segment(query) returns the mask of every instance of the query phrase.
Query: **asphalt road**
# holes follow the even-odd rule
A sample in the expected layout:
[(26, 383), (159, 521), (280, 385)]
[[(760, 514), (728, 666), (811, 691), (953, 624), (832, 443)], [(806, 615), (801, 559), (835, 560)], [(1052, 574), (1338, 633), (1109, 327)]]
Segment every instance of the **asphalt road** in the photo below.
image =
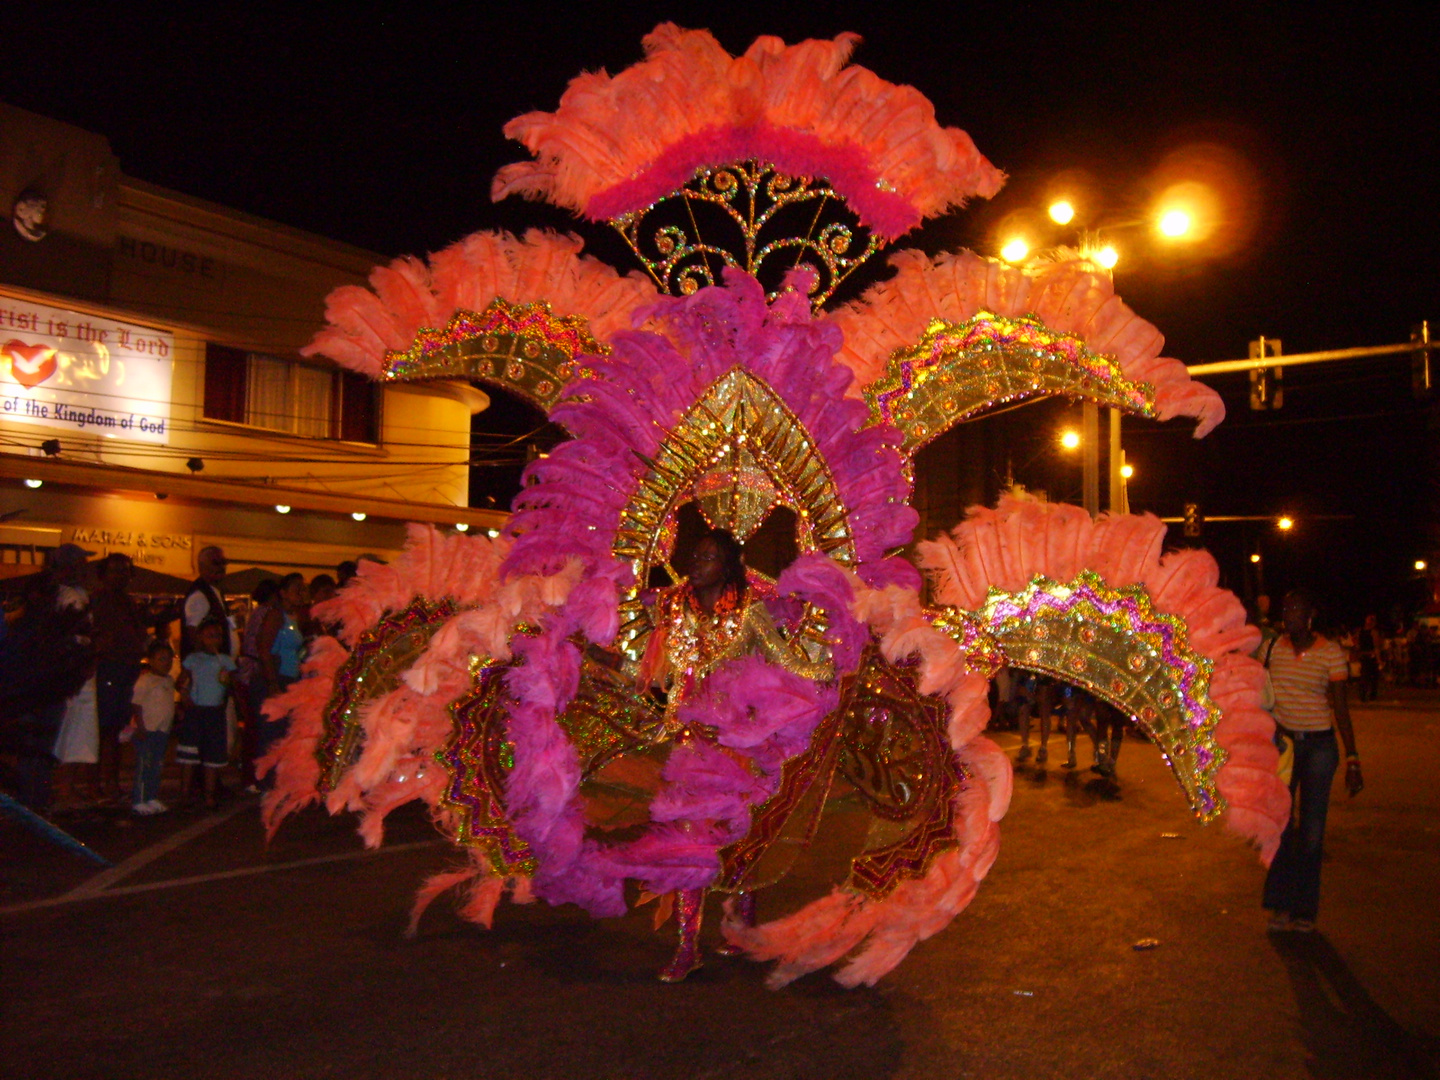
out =
[[(288, 1078), (877, 1078), (1371, 1078), (1440, 1076), (1440, 933), (1433, 897), (1440, 882), (1440, 697), (1357, 710), (1369, 788), (1353, 802), (1338, 789), (1332, 808), (1320, 933), (1267, 938), (1258, 904), (1263, 872), (1253, 852), (1218, 828), (1196, 825), (1150, 744), (1126, 741), (1118, 786), (1060, 769), (1061, 740), (1053, 740), (1049, 771), (1021, 768), (998, 862), (970, 908), (876, 988), (845, 992), (821, 974), (771, 993), (757, 964), (715, 957), (681, 986), (654, 980), (672, 941), (651, 931), (648, 910), (600, 923), (572, 909), (503, 906), (490, 933), (459, 921), (440, 900), (411, 941), (401, 935), (414, 886), (453, 857), (418, 814), (398, 817), (384, 851), (360, 853), (350, 822), (307, 813), (265, 848), (253, 803), (235, 803), (217, 816), (81, 817), (67, 824), (119, 865), (103, 873), (0, 822), (0, 1077), (37, 1078), (283, 1077)], [(802, 869), (762, 899), (762, 917), (818, 887), (817, 871)]]

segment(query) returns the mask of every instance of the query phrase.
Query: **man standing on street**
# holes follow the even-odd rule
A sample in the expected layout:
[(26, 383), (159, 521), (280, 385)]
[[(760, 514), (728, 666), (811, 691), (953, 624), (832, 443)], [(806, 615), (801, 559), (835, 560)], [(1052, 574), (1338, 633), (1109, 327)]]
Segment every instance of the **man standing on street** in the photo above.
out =
[(198, 578), (192, 584), (183, 606), (182, 643), (181, 652), (183, 657), (198, 648), (198, 628), (211, 618), (223, 620), (229, 628), (219, 649), (223, 655), (236, 656), (234, 627), (220, 591), (220, 584), (226, 573), (228, 562), (222, 548), (213, 545), (202, 548), (197, 557)]

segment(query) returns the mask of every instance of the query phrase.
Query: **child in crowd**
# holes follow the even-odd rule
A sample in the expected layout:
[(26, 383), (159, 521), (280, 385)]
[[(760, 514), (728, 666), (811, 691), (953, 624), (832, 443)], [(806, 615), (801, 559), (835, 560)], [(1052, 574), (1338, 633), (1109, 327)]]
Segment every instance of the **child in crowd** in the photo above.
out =
[(147, 648), (144, 667), (135, 684), (132, 694), (132, 726), (136, 757), (136, 764), (132, 798), (132, 811), (140, 816), (166, 812), (169, 808), (158, 798), (165, 756), (176, 705), (176, 684), (171, 675), (175, 655), (167, 642), (155, 640)]
[(182, 792), (191, 790), (194, 766), (203, 764), (206, 807), (213, 810), (217, 805), (218, 771), (228, 763), (228, 749), (226, 708), (232, 673), (236, 668), (236, 660), (221, 651), (228, 631), (228, 625), (222, 619), (207, 619), (197, 630), (199, 648), (187, 656), (183, 663), (182, 689), (184, 693), (185, 713), (178, 741), (176, 760), (182, 764)]

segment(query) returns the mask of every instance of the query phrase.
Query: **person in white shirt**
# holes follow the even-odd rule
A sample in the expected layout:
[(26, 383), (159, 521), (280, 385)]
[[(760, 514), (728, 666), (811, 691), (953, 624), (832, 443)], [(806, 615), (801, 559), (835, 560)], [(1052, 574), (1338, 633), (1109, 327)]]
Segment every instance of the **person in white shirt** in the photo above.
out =
[(137, 679), (132, 693), (134, 741), (136, 752), (136, 763), (132, 808), (137, 815), (148, 815), (165, 812), (168, 808), (158, 797), (164, 762), (176, 707), (176, 685), (171, 673), (174, 663), (174, 653), (166, 641), (154, 641), (148, 646), (144, 669)]

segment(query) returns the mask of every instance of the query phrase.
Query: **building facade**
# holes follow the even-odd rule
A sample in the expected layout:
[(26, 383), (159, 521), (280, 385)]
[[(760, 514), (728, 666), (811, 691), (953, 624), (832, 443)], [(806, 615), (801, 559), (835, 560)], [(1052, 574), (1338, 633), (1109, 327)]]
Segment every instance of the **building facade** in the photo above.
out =
[(298, 351), (323, 324), (324, 296), (337, 285), (360, 284), (381, 256), (127, 178), (104, 137), (0, 103), (0, 371), (0, 576), (27, 572), (48, 550), (72, 540), (96, 552), (123, 551), (151, 570), (192, 577), (196, 552), (209, 543), (224, 546), (235, 570), (255, 566), (313, 574), (363, 552), (392, 557), (402, 547), (407, 520), (486, 530), (500, 527), (503, 514), (468, 508), (471, 417), (489, 404), (484, 392), (463, 383), (376, 386), (319, 358), (303, 359)]

